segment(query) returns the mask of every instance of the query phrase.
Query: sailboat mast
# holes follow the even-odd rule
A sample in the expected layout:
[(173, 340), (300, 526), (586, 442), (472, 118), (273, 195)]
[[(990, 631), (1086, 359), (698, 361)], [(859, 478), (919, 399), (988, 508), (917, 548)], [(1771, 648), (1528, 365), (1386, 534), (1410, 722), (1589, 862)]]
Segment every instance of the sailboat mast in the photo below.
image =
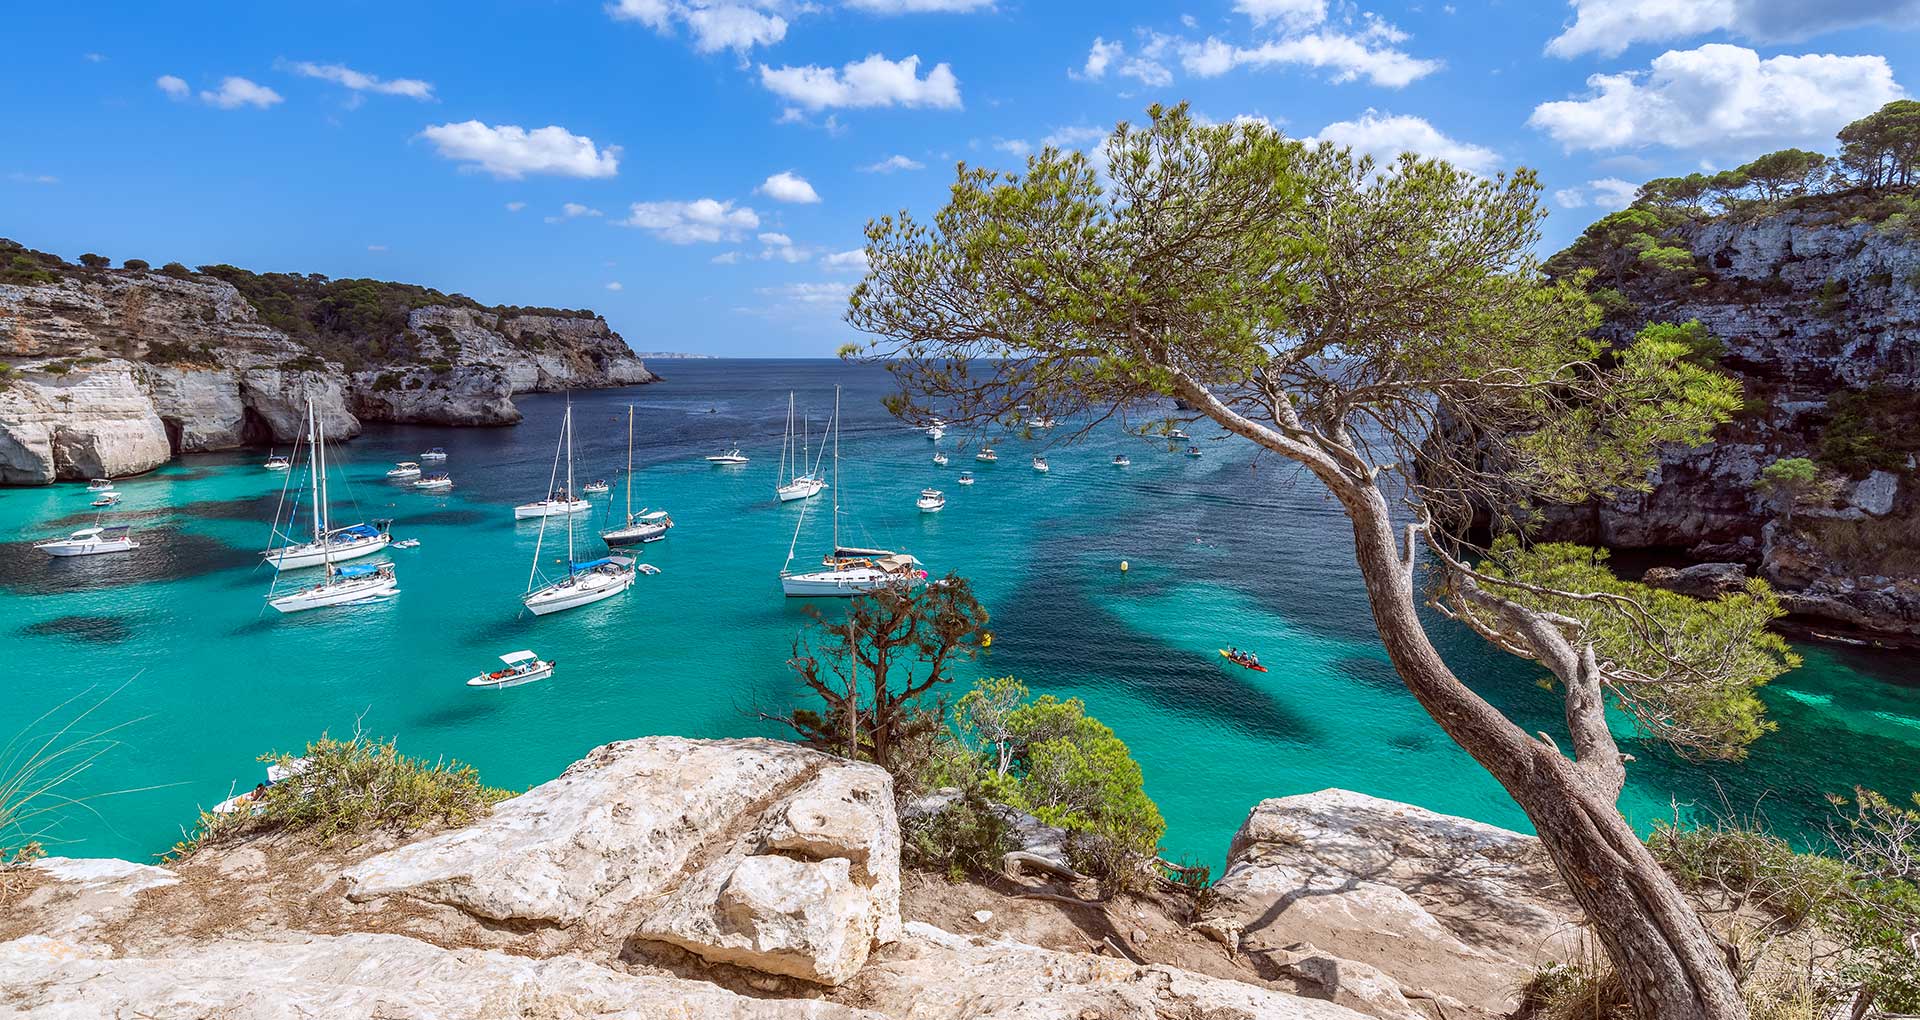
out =
[(792, 434), (792, 425), (794, 420), (795, 400), (794, 392), (790, 391), (788, 415), (786, 420), (779, 469), (776, 475), (776, 486), (785, 486), (788, 480), (787, 467), (790, 457)]
[(836, 385), (834, 418), (833, 427), (834, 432), (833, 447), (834, 466), (833, 471), (833, 548), (836, 556), (840, 547), (838, 532), (840, 519), (839, 502), (840, 487), (839, 474), (840, 400), (840, 387)]
[(323, 511), (324, 499), (321, 489), (321, 474), (318, 461), (320, 445), (318, 438), (318, 425), (313, 402), (309, 398), (307, 407), (308, 417), (309, 463), (310, 471), (310, 487), (315, 500), (312, 509), (314, 536), (317, 541), (323, 533), (324, 525)]
[(632, 464), (634, 425), (634, 406), (629, 404), (629, 439), (627, 451), (626, 505), (626, 520), (627, 526), (631, 527), (633, 515), (631, 505), (631, 496), (633, 485), (633, 469)]
[(569, 402), (566, 409), (563, 430), (565, 434), (567, 465), (566, 507), (569, 575), (572, 573), (574, 560), (574, 525), (571, 503), (574, 498), (574, 473), (571, 420), (571, 406)]

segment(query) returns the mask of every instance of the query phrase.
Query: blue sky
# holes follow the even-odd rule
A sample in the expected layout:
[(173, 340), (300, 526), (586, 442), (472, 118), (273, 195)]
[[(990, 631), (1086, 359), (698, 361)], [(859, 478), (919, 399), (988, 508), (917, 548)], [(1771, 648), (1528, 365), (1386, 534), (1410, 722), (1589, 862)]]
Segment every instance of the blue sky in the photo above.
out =
[(269, 3), (26, 5), (9, 12), (0, 38), (10, 69), (0, 80), (9, 122), (0, 143), (0, 235), (55, 252), (405, 280), (500, 303), (598, 308), (637, 349), (752, 355), (822, 355), (852, 337), (838, 318), (868, 218), (905, 207), (925, 216), (940, 205), (956, 161), (1015, 168), (1025, 148), (1051, 141), (1081, 148), (1152, 103), (1188, 100), (1207, 118), (1264, 117), (1293, 136), (1324, 137), (1387, 154), (1409, 147), (1487, 172), (1523, 164), (1541, 171), (1551, 211), (1544, 251), (1555, 250), (1651, 176), (1735, 163), (1786, 144), (1829, 150), (1836, 127), (1920, 86), (1920, 0), (1559, 0), (1358, 5), (1336, 0), (1108, 0), (650, 0), (369, 4), (349, 1), (318, 6)]

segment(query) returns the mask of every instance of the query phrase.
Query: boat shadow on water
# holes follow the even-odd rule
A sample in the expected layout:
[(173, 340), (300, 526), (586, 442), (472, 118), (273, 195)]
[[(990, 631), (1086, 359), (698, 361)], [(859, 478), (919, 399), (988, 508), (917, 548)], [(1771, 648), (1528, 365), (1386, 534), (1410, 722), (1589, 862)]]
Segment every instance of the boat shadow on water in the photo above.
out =
[(104, 615), (66, 615), (20, 627), (20, 634), (38, 637), (56, 637), (77, 643), (90, 644), (118, 644), (129, 640), (134, 634), (131, 617)]

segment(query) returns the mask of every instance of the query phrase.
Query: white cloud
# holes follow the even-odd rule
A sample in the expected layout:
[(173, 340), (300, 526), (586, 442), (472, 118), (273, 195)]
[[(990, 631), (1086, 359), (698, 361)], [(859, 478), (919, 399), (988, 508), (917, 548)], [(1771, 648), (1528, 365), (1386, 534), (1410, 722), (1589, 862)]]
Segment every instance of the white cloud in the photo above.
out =
[(1327, 13), (1326, 0), (1235, 0), (1234, 10), (1251, 18), (1255, 25), (1264, 25), (1270, 22), (1278, 22), (1290, 28), (1305, 28), (1324, 22)]
[(895, 154), (879, 162), (858, 168), (862, 172), (888, 174), (898, 171), (914, 171), (923, 169), (925, 164), (903, 155)]
[(829, 269), (840, 270), (855, 270), (863, 272), (868, 268), (869, 263), (864, 249), (854, 249), (849, 251), (827, 254), (821, 260), (821, 265)]
[(521, 211), (526, 207), (527, 203), (523, 201), (513, 201), (505, 203), (505, 208), (510, 212), (516, 213)]
[(732, 265), (738, 263), (741, 257), (741, 253), (737, 251), (729, 251), (715, 256), (710, 259), (710, 263), (724, 265)]
[(1483, 175), (1492, 173), (1500, 163), (1498, 154), (1487, 148), (1451, 138), (1418, 116), (1384, 114), (1369, 108), (1359, 119), (1330, 123), (1308, 142), (1325, 141), (1373, 155), (1378, 163), (1385, 165), (1404, 153), (1410, 152), (1424, 157), (1445, 160), (1460, 169)]
[(426, 81), (408, 78), (384, 79), (337, 64), (320, 64), (312, 62), (298, 62), (279, 65), (293, 74), (334, 82), (356, 92), (369, 92), (406, 97), (424, 101), (434, 100), (434, 86)]
[(83, 55), (83, 59), (90, 63), (100, 63), (105, 62), (108, 58), (103, 54), (96, 52), (88, 52)]
[(1689, 51), (1668, 51), (1653, 60), (1648, 71), (1594, 75), (1586, 80), (1591, 92), (1584, 98), (1543, 103), (1535, 108), (1527, 123), (1551, 136), (1569, 150), (1625, 148), (1652, 145), (1699, 151), (1734, 150), (1826, 142), (1840, 126), (1904, 95), (1884, 57), (1820, 55), (1778, 56), (1762, 60), (1753, 50), (1726, 44), (1708, 44)]
[(544, 217), (546, 223), (557, 223), (569, 219), (588, 217), (600, 217), (604, 215), (602, 211), (577, 202), (565, 202), (562, 207), (562, 211), (560, 215)]
[(184, 99), (188, 96), (191, 90), (188, 84), (182, 79), (173, 75), (161, 75), (155, 81), (156, 86), (169, 97), (176, 100)]
[(1416, 58), (1390, 44), (1405, 36), (1376, 20), (1363, 33), (1350, 34), (1335, 30), (1323, 30), (1240, 48), (1212, 36), (1200, 43), (1184, 42), (1180, 47), (1182, 65), (1188, 72), (1203, 77), (1215, 77), (1241, 67), (1261, 68), (1279, 65), (1296, 65), (1333, 70), (1332, 82), (1343, 83), (1363, 77), (1374, 85), (1398, 89), (1438, 70), (1444, 65), (1438, 60)]
[(876, 53), (838, 69), (813, 65), (776, 68), (760, 65), (761, 82), (768, 90), (811, 111), (837, 107), (913, 107), (958, 108), (962, 106), (957, 79), (947, 63), (936, 64), (923, 79), (916, 74), (920, 60), (916, 54), (893, 62)]
[(790, 236), (782, 233), (772, 232), (764, 232), (757, 235), (757, 239), (763, 244), (774, 246), (790, 246), (792, 242)]
[(776, 201), (795, 204), (815, 204), (822, 200), (809, 181), (789, 171), (783, 171), (768, 177), (755, 191)]
[(769, 45), (784, 39), (789, 22), (776, 12), (784, 6), (779, 0), (618, 0), (606, 5), (606, 13), (617, 20), (640, 22), (662, 35), (672, 35), (677, 22), (686, 27), (697, 51), (710, 54), (727, 48), (741, 54), (755, 46)]
[(461, 162), (464, 169), (479, 169), (503, 179), (520, 179), (529, 173), (588, 178), (610, 177), (616, 175), (621, 147), (610, 145), (598, 149), (590, 137), (573, 134), (558, 125), (529, 130), (513, 125), (489, 126), (477, 120), (429, 126), (421, 134), (434, 144), (440, 156)]
[(1822, 4), (1801, 0), (1570, 0), (1575, 21), (1546, 45), (1547, 53), (1568, 58), (1591, 52), (1614, 57), (1634, 43), (1677, 40), (1711, 32), (1725, 31), (1747, 39), (1776, 42), (1803, 39), (1836, 29), (1877, 24), (1907, 29), (1920, 17), (1920, 0), (1831, 0)]
[(770, 288), (761, 288), (758, 292), (763, 295), (778, 297), (786, 301), (803, 305), (844, 304), (852, 289), (852, 285), (844, 282), (798, 282)]
[(243, 77), (229, 76), (223, 79), (218, 90), (202, 90), (198, 95), (202, 101), (222, 109), (234, 109), (244, 106), (250, 106), (261, 109), (283, 102), (283, 97), (272, 89), (258, 84)]
[(388, 251), (389, 247), (384, 244), (370, 244), (365, 247), (367, 251), (375, 253), (383, 253)]
[(1124, 45), (1118, 41), (1109, 43), (1101, 37), (1097, 37), (1092, 44), (1082, 70), (1085, 77), (1095, 80), (1101, 79), (1112, 61), (1123, 53)]
[(761, 225), (758, 215), (749, 207), (735, 207), (733, 202), (702, 198), (692, 201), (639, 202), (631, 205), (629, 217), (621, 224), (645, 230), (666, 241), (676, 244), (711, 243), (740, 240), (746, 231), (755, 230)]
[(1017, 157), (1025, 157), (1033, 151), (1033, 145), (1024, 139), (998, 139), (993, 144), (993, 148)]
[(1636, 184), (1619, 178), (1607, 177), (1588, 181), (1585, 187), (1578, 187), (1558, 189), (1553, 193), (1555, 202), (1567, 210), (1592, 206), (1611, 211), (1625, 208), (1633, 202), (1639, 188)]
[(1103, 141), (1109, 136), (1108, 129), (1086, 126), (1074, 127), (1058, 128), (1042, 139), (1042, 145), (1062, 149), (1072, 149)]
[(609, 291), (618, 292), (623, 290), (623, 284), (618, 281), (611, 281), (605, 284), (605, 289)]
[(53, 175), (41, 174), (33, 174), (22, 172), (13, 172), (8, 175), (8, 179), (13, 182), (46, 185), (59, 184), (59, 178)]
[(846, 6), (874, 14), (891, 15), (915, 13), (963, 13), (992, 10), (995, 0), (845, 0)]
[(778, 260), (793, 264), (807, 261), (812, 258), (812, 251), (795, 246), (787, 234), (772, 232), (766, 232), (758, 234), (757, 239), (765, 247), (759, 256), (761, 260)]

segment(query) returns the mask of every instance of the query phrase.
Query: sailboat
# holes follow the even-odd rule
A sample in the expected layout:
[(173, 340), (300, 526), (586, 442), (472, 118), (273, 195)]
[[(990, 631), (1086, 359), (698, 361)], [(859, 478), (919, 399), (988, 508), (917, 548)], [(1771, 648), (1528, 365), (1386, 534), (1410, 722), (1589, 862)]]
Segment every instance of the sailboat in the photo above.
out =
[(629, 434), (627, 472), (625, 483), (626, 505), (625, 524), (601, 533), (602, 538), (609, 547), (620, 547), (656, 541), (664, 537), (675, 524), (665, 511), (648, 511), (644, 506), (637, 516), (631, 506), (634, 481), (632, 458), (634, 429), (633, 424), (634, 408), (629, 405)]
[(794, 395), (790, 390), (789, 405), (780, 470), (776, 477), (776, 494), (781, 503), (815, 497), (825, 486), (825, 481), (818, 476), (817, 465), (808, 465), (810, 440), (803, 432), (802, 444), (796, 449), (792, 442), (795, 417)]
[(278, 548), (270, 548), (262, 554), (278, 571), (342, 563), (376, 553), (388, 547), (391, 540), (386, 530), (387, 522), (359, 523), (339, 528), (331, 527), (323, 465), (325, 461), (323, 432), (319, 414), (309, 399), (309, 458), (314, 488), (313, 530), (309, 540), (298, 544), (278, 531), (279, 518), (276, 510), (274, 539), (284, 539), (286, 543)]
[[(276, 596), (271, 586), (268, 595), (269, 605), (281, 613), (289, 613), (338, 605), (363, 604), (383, 600), (398, 593), (396, 570), (391, 563), (338, 565), (335, 554), (335, 543), (324, 539), (316, 543), (321, 563), (325, 569), (325, 578), (320, 582), (300, 588), (288, 594)], [(308, 408), (310, 476), (314, 494), (314, 535), (331, 537), (337, 534), (329, 525), (324, 436), (320, 418), (310, 399)], [(384, 532), (375, 532), (380, 540), (377, 548), (384, 548), (389, 538)], [(366, 551), (354, 551), (353, 557), (365, 555)]]
[(784, 594), (788, 597), (850, 597), (889, 587), (910, 587), (924, 582), (926, 573), (912, 555), (885, 550), (842, 546), (839, 539), (840, 497), (839, 475), (840, 395), (836, 386), (835, 411), (831, 427), (833, 434), (833, 550), (822, 559), (821, 569), (796, 573), (791, 568), (801, 529), (805, 522), (804, 508), (780, 576)]
[[(545, 579), (541, 573), (541, 553), (547, 517), (542, 517), (540, 534), (537, 539), (526, 593), (522, 597), (523, 605), (537, 615), (545, 615), (601, 601), (628, 590), (635, 581), (634, 559), (624, 557), (608, 557), (585, 562), (575, 562), (573, 542), (573, 514), (564, 514), (567, 524), (567, 575), (561, 579), (536, 586)], [(573, 490), (572, 417), (570, 403), (564, 415), (560, 449), (556, 450), (554, 477), (550, 479), (550, 492), (558, 479), (560, 460), (563, 450), (566, 461), (565, 493)]]

